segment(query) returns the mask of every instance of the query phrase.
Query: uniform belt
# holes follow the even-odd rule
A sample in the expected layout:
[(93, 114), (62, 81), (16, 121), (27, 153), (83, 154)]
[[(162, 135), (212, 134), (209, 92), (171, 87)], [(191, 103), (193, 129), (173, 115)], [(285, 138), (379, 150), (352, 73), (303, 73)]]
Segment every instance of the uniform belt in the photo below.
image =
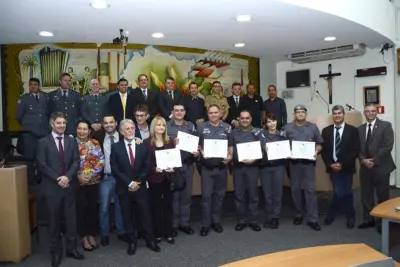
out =
[(296, 164), (300, 163), (305, 164), (314, 164), (315, 162), (315, 161), (303, 159), (292, 159), (291, 162), (292, 164)]

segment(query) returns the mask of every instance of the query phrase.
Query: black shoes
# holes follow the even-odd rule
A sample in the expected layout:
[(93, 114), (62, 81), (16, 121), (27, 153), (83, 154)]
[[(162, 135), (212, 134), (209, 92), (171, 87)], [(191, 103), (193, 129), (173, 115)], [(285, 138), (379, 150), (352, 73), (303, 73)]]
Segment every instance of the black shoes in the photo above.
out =
[(60, 254), (58, 253), (52, 252), (51, 255), (51, 266), (53, 267), (57, 267), (61, 264), (61, 260), (62, 258)]
[(76, 251), (67, 252), (66, 257), (74, 258), (74, 259), (78, 260), (82, 260), (86, 257), (84, 255), (79, 252), (80, 251), (74, 250)]
[(256, 223), (250, 223), (248, 224), (250, 228), (254, 231), (258, 232), (261, 231), (261, 227)]
[(159, 246), (157, 244), (155, 240), (153, 241), (146, 241), (146, 246), (151, 250), (155, 252), (160, 252), (161, 250)]
[(355, 223), (354, 219), (347, 219), (346, 226), (349, 230), (350, 229), (354, 228), (355, 224)]
[(364, 222), (356, 227), (359, 229), (363, 229), (372, 228), (376, 226), (375, 221), (370, 221), (368, 222)]
[(248, 224), (242, 223), (238, 223), (235, 228), (235, 231), (242, 231), (247, 225)]
[(308, 222), (307, 225), (312, 229), (316, 231), (320, 231), (321, 229), (321, 228), (318, 222)]
[(327, 225), (331, 225), (333, 223), (334, 219), (335, 219), (333, 215), (327, 215), (327, 216), (324, 221), (324, 224)]
[(203, 226), (200, 231), (200, 235), (203, 236), (207, 236), (209, 232), (210, 228), (211, 227)]
[(301, 225), (303, 221), (303, 217), (301, 216), (297, 217), (295, 217), (293, 221), (293, 224), (297, 225)]
[(214, 231), (218, 233), (222, 233), (223, 232), (223, 228), (221, 224), (219, 223), (215, 223), (211, 225), (211, 227)]
[(178, 229), (188, 235), (191, 235), (195, 233), (195, 231), (189, 226), (179, 226), (179, 228)]
[(268, 226), (270, 229), (275, 229), (279, 228), (279, 218), (272, 218), (269, 223)]
[(134, 255), (136, 252), (137, 247), (137, 243), (130, 243), (129, 242), (127, 251), (128, 255)]

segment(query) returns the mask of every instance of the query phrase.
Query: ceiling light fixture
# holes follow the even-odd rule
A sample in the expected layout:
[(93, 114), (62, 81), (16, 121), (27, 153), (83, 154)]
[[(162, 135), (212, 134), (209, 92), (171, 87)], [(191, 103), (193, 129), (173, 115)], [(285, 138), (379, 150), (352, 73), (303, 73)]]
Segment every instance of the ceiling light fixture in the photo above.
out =
[(152, 36), (154, 38), (163, 38), (164, 36), (164, 34), (162, 33), (153, 33)]
[(110, 7), (110, 6), (107, 1), (108, 0), (93, 0), (90, 4), (91, 7), (95, 9), (106, 9)]
[(240, 15), (236, 17), (236, 21), (241, 22), (247, 22), (251, 20), (251, 16), (249, 15)]
[(45, 37), (53, 37), (54, 36), (52, 32), (45, 31), (41, 31), (40, 33), (39, 31), (39, 35)]
[(331, 36), (330, 37), (326, 37), (325, 36), (324, 41), (332, 41), (336, 40), (336, 37)]
[(244, 47), (245, 45), (245, 43), (237, 43), (233, 46), (238, 47)]

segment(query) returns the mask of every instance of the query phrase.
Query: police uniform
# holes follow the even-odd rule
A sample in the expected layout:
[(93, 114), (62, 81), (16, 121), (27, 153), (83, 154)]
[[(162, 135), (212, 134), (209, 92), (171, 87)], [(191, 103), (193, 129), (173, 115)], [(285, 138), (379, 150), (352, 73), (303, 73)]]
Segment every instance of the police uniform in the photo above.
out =
[(211, 105), (217, 105), (220, 109), (221, 118), (226, 117), (229, 111), (229, 105), (227, 101), (227, 99), (222, 93), (218, 94), (213, 93), (210, 95), (206, 96), (205, 101), (205, 105), (207, 109)]
[[(54, 112), (61, 112), (65, 114), (67, 119), (65, 134), (68, 135), (76, 135), (76, 130), (78, 123), (80, 119), (80, 111), (81, 101), (79, 93), (69, 89), (62, 90), (61, 88), (49, 93), (49, 110), (50, 116)], [(67, 94), (65, 97), (65, 93)]]
[[(292, 197), (297, 210), (297, 212), (294, 223), (296, 224), (300, 224), (304, 213), (303, 208), (301, 190), (303, 185), (303, 187), (305, 194), (307, 213), (307, 221), (310, 223), (316, 223), (318, 218), (318, 207), (315, 189), (315, 161), (302, 159), (292, 159), (290, 162), (290, 171), (291, 175), (290, 180)], [(296, 125), (296, 121), (292, 121), (284, 126), (284, 131), (287, 137), (290, 141), (311, 141), (316, 143), (316, 145), (323, 143), (322, 137), (319, 130), (316, 125), (316, 124), (308, 122), (301, 126)], [(305, 106), (299, 105), (295, 107), (294, 111), (301, 110), (306, 110)]]
[(35, 168), (34, 161), (36, 157), (36, 152), (38, 140), (48, 134), (50, 130), (49, 125), (48, 102), (48, 95), (42, 92), (38, 92), (37, 94), (31, 93), (27, 93), (21, 96), (18, 101), (17, 112), (17, 121), (22, 125), (22, 130), (28, 132), (23, 134), (18, 142), (18, 150), (25, 158), (29, 160), (28, 165), (28, 182), (34, 182), (35, 176)]
[[(250, 142), (259, 141), (262, 129), (252, 127), (247, 131), (245, 131), (241, 128), (237, 128), (232, 131), (232, 135), (234, 150), (233, 159), (234, 161), (233, 178), (235, 198), (238, 220), (238, 224), (235, 229), (239, 231), (248, 223), (251, 228), (256, 231), (260, 231), (261, 229), (257, 223), (259, 198), (258, 191), (259, 161), (256, 161), (252, 164), (244, 164), (243, 162), (239, 162), (238, 158), (238, 154), (236, 146), (238, 144)], [(246, 197), (246, 193), (247, 191), (248, 199)]]
[(86, 121), (91, 125), (95, 123), (101, 124), (103, 120), (104, 115), (106, 114), (108, 99), (105, 95), (101, 94), (95, 95), (93, 94), (83, 95), (81, 106), (81, 111), (82, 119)]
[(267, 143), (271, 142), (282, 141), (286, 139), (286, 135), (285, 132), (277, 131), (273, 134), (268, 132), (268, 130), (263, 130), (261, 137), (262, 149), (263, 153), (263, 157), (261, 165), (261, 179), (263, 192), (265, 201), (266, 219), (264, 226), (268, 225), (272, 228), (278, 228), (279, 224), (279, 219), (281, 211), (282, 201), (282, 197), (283, 185), (285, 174), (286, 159), (272, 160), (268, 160), (268, 154), (265, 148)]
[[(203, 235), (207, 235), (210, 226), (215, 225), (219, 226), (222, 209), (222, 205), (226, 190), (227, 184), (227, 165), (224, 164), (222, 158), (210, 158), (206, 159), (202, 158), (201, 182), (202, 190), (202, 226), (203, 224), (202, 233), (204, 228), (208, 229)], [(204, 148), (204, 139), (213, 139), (228, 140), (228, 147), (232, 147), (231, 126), (228, 124), (220, 121), (218, 126), (211, 125), (209, 121), (198, 124), (197, 132), (200, 138), (200, 145)], [(222, 232), (222, 228), (221, 230), (218, 232)]]
[[(174, 192), (173, 201), (173, 228), (182, 227), (189, 227), (190, 215), (191, 200), (193, 184), (194, 166), (195, 158), (192, 154), (186, 151), (181, 151), (181, 155), (183, 167), (186, 179), (186, 189), (182, 191), (178, 192)], [(188, 121), (183, 121), (183, 125), (177, 125), (174, 120), (170, 120), (167, 124), (167, 132), (168, 136), (173, 137), (177, 137), (179, 131), (193, 135), (197, 135), (196, 130), (194, 124)]]

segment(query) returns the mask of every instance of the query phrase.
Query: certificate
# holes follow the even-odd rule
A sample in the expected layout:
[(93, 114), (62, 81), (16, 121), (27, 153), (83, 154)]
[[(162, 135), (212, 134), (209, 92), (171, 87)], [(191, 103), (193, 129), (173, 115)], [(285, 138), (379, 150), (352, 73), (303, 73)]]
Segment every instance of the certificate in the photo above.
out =
[(194, 135), (188, 134), (184, 132), (180, 131), (178, 131), (177, 137), (179, 140), (178, 145), (177, 143), (176, 148), (187, 152), (192, 153), (198, 151), (199, 137)]
[(205, 139), (204, 142), (204, 146), (203, 150), (204, 154), (204, 158), (227, 158), (228, 150), (228, 140), (210, 139)]
[(181, 153), (179, 149), (174, 148), (172, 149), (156, 150), (155, 153), (156, 159), (156, 163), (157, 167), (163, 170), (170, 168), (173, 168), (182, 167)]
[(267, 154), (268, 156), (268, 160), (274, 160), (290, 158), (292, 155), (290, 147), (290, 143), (288, 139), (284, 141), (279, 141), (266, 143)]
[(315, 142), (301, 141), (292, 141), (292, 155), (291, 157), (295, 159), (303, 159), (314, 160), (315, 148)]
[(262, 153), (261, 146), (259, 141), (255, 141), (253, 142), (249, 142), (237, 144), (236, 147), (238, 155), (238, 158), (239, 162), (243, 162), (243, 160), (254, 160), (261, 159), (262, 157)]

